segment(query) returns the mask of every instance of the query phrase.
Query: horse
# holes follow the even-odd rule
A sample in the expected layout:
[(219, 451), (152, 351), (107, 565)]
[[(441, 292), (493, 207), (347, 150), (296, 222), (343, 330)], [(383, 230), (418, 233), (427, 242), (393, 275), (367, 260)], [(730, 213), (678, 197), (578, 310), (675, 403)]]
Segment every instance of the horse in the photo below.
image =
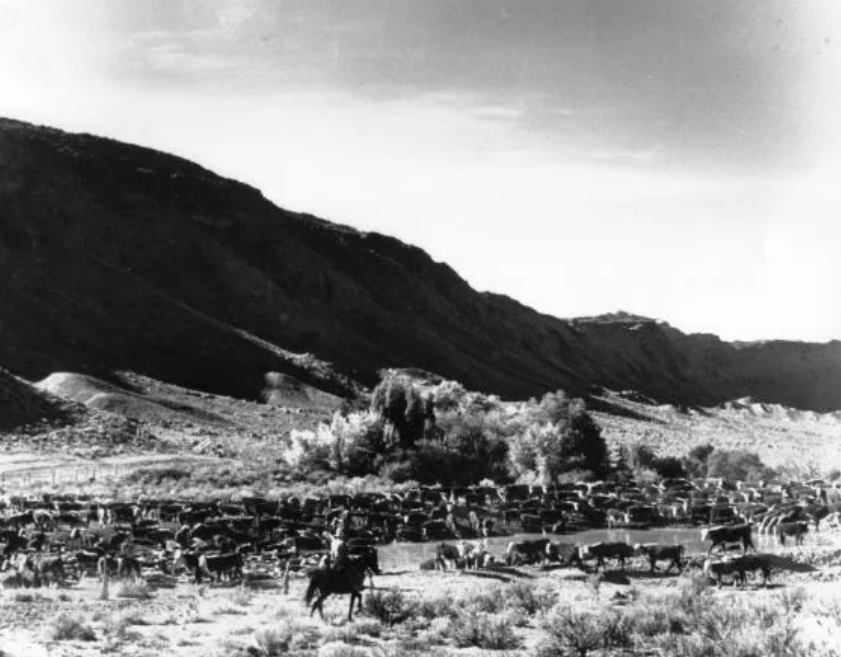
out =
[(354, 601), (358, 601), (357, 610), (361, 609), (362, 599), (361, 593), (364, 588), (364, 582), (366, 574), (370, 574), (370, 568), (362, 559), (350, 557), (340, 569), (327, 566), (321, 566), (310, 571), (310, 581), (305, 596), (305, 603), (309, 606), (312, 601), (310, 615), (311, 617), (317, 608), (321, 617), (324, 621), (322, 605), (325, 599), (331, 594), (350, 594), (350, 603), (348, 613), (348, 621), (352, 621)]

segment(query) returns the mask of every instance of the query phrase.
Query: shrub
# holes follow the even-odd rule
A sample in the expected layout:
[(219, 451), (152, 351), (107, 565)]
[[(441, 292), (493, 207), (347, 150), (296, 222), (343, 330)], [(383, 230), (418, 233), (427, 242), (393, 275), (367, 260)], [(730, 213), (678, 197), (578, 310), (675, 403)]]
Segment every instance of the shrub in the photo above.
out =
[(151, 599), (153, 596), (150, 589), (145, 583), (123, 582), (118, 585), (115, 591), (116, 597), (143, 600)]
[(512, 650), (520, 647), (521, 641), (514, 631), (514, 624), (506, 614), (489, 614), (472, 610), (461, 614), (451, 621), (449, 632), (456, 646), (461, 648), (474, 647), (489, 650)]
[(60, 641), (68, 640), (83, 641), (96, 641), (96, 635), (92, 627), (79, 616), (73, 615), (66, 613), (61, 613), (53, 619), (51, 626), (50, 635), (53, 640)]
[(455, 616), (458, 612), (454, 599), (450, 594), (446, 594), (433, 598), (424, 598), (418, 603), (417, 610), (417, 614), (422, 618), (429, 620)]
[(371, 657), (371, 654), (365, 649), (341, 642), (330, 642), (320, 646), (317, 653), (318, 657)]
[(248, 651), (257, 657), (278, 657), (295, 650), (313, 650), (320, 641), (320, 636), (316, 627), (303, 625), (287, 618), (275, 627), (265, 629), (256, 633), (254, 637), (254, 644)]
[(501, 587), (494, 587), (489, 589), (472, 592), (466, 595), (459, 600), (458, 606), (466, 610), (493, 614), (503, 611), (505, 607), (505, 602)]
[(377, 590), (369, 593), (365, 599), (364, 606), (366, 612), (378, 619), (381, 623), (390, 627), (406, 621), (415, 615), (417, 608), (415, 603), (407, 601), (399, 589), (392, 589), (385, 592)]
[(576, 611), (571, 608), (558, 606), (544, 621), (543, 627), (550, 637), (550, 642), (559, 649), (567, 648), (576, 652), (580, 657), (584, 657), (591, 651), (612, 645), (619, 639), (624, 640), (625, 634), (621, 631), (622, 617), (614, 612), (601, 613), (590, 611)]
[(507, 585), (500, 590), (506, 607), (520, 610), (527, 615), (532, 616), (550, 609), (557, 602), (557, 594), (548, 587), (537, 587), (527, 582), (518, 581)]

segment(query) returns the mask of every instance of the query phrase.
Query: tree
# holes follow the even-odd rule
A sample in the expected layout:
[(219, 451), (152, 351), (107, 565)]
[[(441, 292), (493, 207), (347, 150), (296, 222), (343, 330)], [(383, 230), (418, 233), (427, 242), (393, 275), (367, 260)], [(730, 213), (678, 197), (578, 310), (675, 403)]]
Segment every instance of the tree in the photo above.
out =
[(566, 461), (564, 470), (574, 469), (590, 470), (598, 477), (605, 477), (609, 469), (609, 457), (606, 443), (601, 433), (601, 429), (585, 409), (583, 403), (580, 402), (572, 407), (572, 413), (562, 440), (561, 449), (562, 458)]
[(669, 479), (682, 478), (686, 477), (686, 471), (683, 460), (676, 457), (662, 457), (654, 460), (652, 464), (653, 468), (662, 479)]
[(390, 447), (411, 448), (423, 435), (428, 417), (428, 409), (416, 387), (409, 381), (396, 377), (391, 377), (381, 382), (375, 389), (372, 396), (372, 408), (377, 411), (389, 425), (390, 429), (387, 433), (393, 436)]
[(597, 477), (604, 477), (609, 469), (608, 450), (600, 429), (588, 413), (580, 400), (569, 400), (563, 392), (546, 395), (530, 415), (530, 422), (520, 434), (512, 438), (510, 453), (511, 469), (515, 477), (529, 477), (535, 474), (546, 484), (554, 483), (562, 473), (574, 470), (590, 471)]
[(708, 469), (707, 476), (714, 477), (719, 477), (732, 481), (745, 481), (753, 483), (773, 478), (775, 474), (774, 470), (766, 466), (757, 454), (745, 451), (717, 450), (710, 455), (708, 462)]
[(708, 463), (711, 455), (714, 451), (714, 447), (709, 443), (696, 446), (690, 451), (685, 461), (685, 467), (689, 476), (700, 477), (704, 477), (708, 476)]

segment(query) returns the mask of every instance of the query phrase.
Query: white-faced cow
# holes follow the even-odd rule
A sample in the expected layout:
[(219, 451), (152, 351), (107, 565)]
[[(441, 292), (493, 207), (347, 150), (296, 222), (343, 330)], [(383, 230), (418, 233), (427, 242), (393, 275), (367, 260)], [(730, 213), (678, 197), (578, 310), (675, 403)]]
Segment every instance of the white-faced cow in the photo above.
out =
[(565, 566), (577, 565), (582, 566), (578, 545), (567, 543), (551, 542), (546, 545), (544, 557), (544, 562), (560, 563)]
[(546, 548), (550, 539), (537, 539), (511, 542), (507, 545), (505, 560), (507, 566), (515, 566), (527, 564), (535, 564), (544, 560)]

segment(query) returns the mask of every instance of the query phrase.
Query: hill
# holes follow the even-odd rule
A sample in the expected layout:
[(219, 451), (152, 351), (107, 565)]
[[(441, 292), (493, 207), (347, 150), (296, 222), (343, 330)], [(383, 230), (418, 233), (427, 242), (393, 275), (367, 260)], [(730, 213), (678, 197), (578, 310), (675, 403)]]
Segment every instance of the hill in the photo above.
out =
[(523, 398), (561, 387), (581, 395), (592, 385), (634, 390), (669, 403), (711, 405), (742, 397), (816, 411), (841, 409), (841, 343), (725, 343), (714, 336), (685, 334), (659, 321), (623, 314), (567, 321), (543, 315), (505, 296), (475, 291), (447, 265), (436, 262), (421, 250), (384, 235), (363, 232), (276, 207), (250, 186), (221, 177), (181, 158), (88, 135), (77, 135), (10, 120), (0, 120), (0, 364), (33, 381), (54, 372), (69, 371), (109, 380), (116, 371), (130, 371), (194, 389), (251, 399), (264, 399), (274, 385), (291, 394), (290, 381), (342, 396), (374, 381), (380, 368), (421, 368), (509, 398)]

